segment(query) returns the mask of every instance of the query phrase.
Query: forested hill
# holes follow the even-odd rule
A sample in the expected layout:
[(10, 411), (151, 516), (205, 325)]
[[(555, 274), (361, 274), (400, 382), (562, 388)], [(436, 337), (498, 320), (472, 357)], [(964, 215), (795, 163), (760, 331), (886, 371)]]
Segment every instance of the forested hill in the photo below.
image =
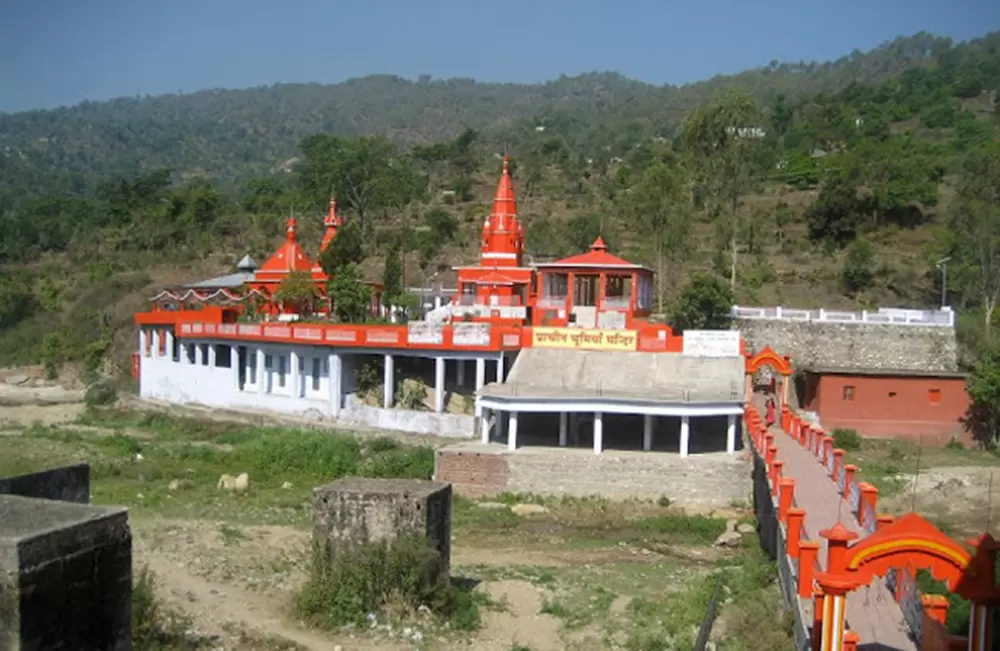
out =
[[(402, 287), (419, 285), (477, 257), (479, 236), (501, 168), (497, 153), (508, 147), (531, 260), (580, 252), (600, 234), (616, 254), (658, 269), (657, 308), (672, 317), (686, 283), (697, 276), (717, 277), (721, 302), (857, 309), (881, 306), (932, 307), (942, 296), (936, 261), (948, 257), (948, 302), (961, 312), (961, 334), (969, 350), (981, 350), (1000, 328), (1000, 78), (1000, 32), (975, 41), (959, 44), (922, 34), (824, 64), (780, 64), (682, 87), (655, 87), (605, 72), (527, 86), (371, 77), (332, 86), (294, 85), (82, 104), (71, 108), (0, 116), (0, 364), (82, 362), (91, 375), (108, 359), (126, 360), (135, 343), (132, 318), (160, 288), (224, 274), (246, 253), (265, 260), (285, 236), (283, 220), (294, 213), (304, 247), (318, 251), (323, 212), (333, 191), (347, 222), (338, 240), (357, 243), (343, 269), (384, 281), (391, 297), (405, 299)], [(366, 305), (358, 296), (337, 297), (335, 303)], [(334, 266), (334, 278), (352, 277)], [(344, 236), (353, 223), (357, 238)]]
[(781, 94), (791, 100), (840, 90), (853, 83), (875, 83), (917, 67), (961, 68), (968, 73), (959, 94), (973, 96), (982, 88), (976, 63), (997, 41), (996, 35), (956, 46), (950, 40), (923, 33), (893, 41), (866, 53), (856, 51), (835, 61), (823, 63), (782, 63), (680, 87), (648, 85), (613, 73), (594, 73), (536, 85), (479, 83), (466, 79), (409, 81), (393, 76), (372, 76), (333, 85), (286, 84), (243, 90), (209, 90), (188, 94), (85, 102), (74, 107), (0, 115), (0, 208), (29, 195), (82, 193), (113, 176), (133, 176), (147, 170), (170, 168), (184, 177), (201, 176), (228, 183), (283, 170), (303, 138), (318, 131), (353, 137), (378, 133), (401, 145), (451, 140), (467, 127), (483, 132), (482, 143), (501, 138), (514, 148), (540, 124), (561, 135), (578, 155), (622, 156), (637, 143), (654, 136), (672, 138), (685, 114), (731, 83), (745, 88), (767, 106)]

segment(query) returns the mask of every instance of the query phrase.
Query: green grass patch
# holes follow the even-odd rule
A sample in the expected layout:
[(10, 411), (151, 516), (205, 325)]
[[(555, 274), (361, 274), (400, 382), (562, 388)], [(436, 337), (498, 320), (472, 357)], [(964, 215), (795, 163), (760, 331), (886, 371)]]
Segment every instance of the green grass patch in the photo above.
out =
[[(22, 436), (5, 438), (6, 453), (0, 459), (0, 475), (35, 471), (65, 463), (86, 462), (91, 464), (93, 502), (126, 505), (141, 515), (146, 510), (177, 516), (208, 517), (301, 524), (310, 519), (311, 488), (344, 476), (430, 479), (433, 473), (434, 451), (429, 447), (405, 445), (389, 438), (358, 440), (350, 434), (312, 429), (260, 427), (244, 424), (206, 422), (124, 410), (90, 411), (78, 425), (60, 427), (36, 425), (23, 430)], [(237, 475), (244, 472), (250, 475), (250, 490), (244, 495), (233, 495), (216, 488), (221, 474)]]
[(859, 448), (845, 452), (845, 462), (859, 466), (858, 478), (876, 486), (884, 497), (896, 495), (912, 486), (912, 477), (919, 469), (926, 470), (938, 467), (1000, 467), (1000, 458), (986, 451), (951, 446), (941, 447), (920, 447), (919, 442), (897, 439), (863, 439)]
[(332, 559), (317, 550), (315, 554), (309, 580), (297, 597), (296, 606), (299, 615), (312, 624), (321, 628), (332, 629), (349, 624), (361, 626), (375, 618), (405, 619), (416, 614), (418, 608), (425, 607), (453, 629), (474, 630), (481, 625), (480, 607), (489, 602), (484, 595), (449, 579), (442, 571), (442, 558), (420, 537), (402, 537), (390, 542), (375, 542), (360, 546), (352, 552), (344, 553)]

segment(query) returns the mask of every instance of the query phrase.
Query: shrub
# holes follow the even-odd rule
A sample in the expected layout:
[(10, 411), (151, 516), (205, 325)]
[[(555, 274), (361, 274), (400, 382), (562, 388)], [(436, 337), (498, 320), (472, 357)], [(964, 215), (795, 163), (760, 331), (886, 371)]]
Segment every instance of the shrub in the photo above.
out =
[(641, 531), (650, 533), (663, 534), (675, 541), (691, 544), (710, 544), (726, 530), (726, 521), (722, 519), (696, 515), (676, 514), (663, 514), (642, 519), (636, 522), (636, 528)]
[(89, 407), (95, 407), (111, 405), (117, 401), (117, 391), (111, 382), (106, 380), (101, 380), (92, 384), (87, 388), (84, 398), (85, 404)]
[(186, 635), (187, 623), (184, 619), (172, 612), (164, 609), (155, 592), (155, 577), (147, 567), (142, 566), (134, 577), (132, 593), (132, 648), (136, 651), (158, 651), (162, 649), (169, 649), (181, 651), (195, 648), (195, 644), (187, 640)]
[(838, 448), (844, 450), (856, 450), (860, 448), (862, 443), (862, 439), (855, 429), (845, 429), (839, 428), (833, 430), (832, 435), (834, 448)]
[(405, 536), (389, 542), (373, 542), (329, 560), (320, 548), (315, 548), (310, 578), (296, 598), (296, 607), (300, 615), (314, 625), (329, 629), (351, 624), (362, 625), (371, 614), (386, 614), (391, 609), (405, 616), (424, 606), (437, 616), (444, 618), (455, 628), (469, 630), (478, 628), (481, 622), (479, 608), (482, 599), (469, 589), (450, 582), (443, 573), (441, 556), (424, 539), (417, 536)]

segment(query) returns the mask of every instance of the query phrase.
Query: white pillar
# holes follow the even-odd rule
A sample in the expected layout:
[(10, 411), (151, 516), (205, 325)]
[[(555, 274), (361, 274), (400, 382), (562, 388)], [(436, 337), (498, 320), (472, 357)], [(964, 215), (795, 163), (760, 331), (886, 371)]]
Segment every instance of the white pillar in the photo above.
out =
[(217, 353), (215, 345), (211, 344), (207, 344), (207, 365), (214, 368), (217, 364)]
[(504, 356), (502, 352), (497, 361), (496, 380), (499, 384), (504, 382)]
[(143, 357), (147, 356), (147, 334), (145, 329), (141, 328), (139, 330), (139, 354)]
[(329, 411), (332, 418), (340, 418), (342, 396), (342, 360), (340, 355), (336, 353), (330, 353), (328, 357), (328, 393)]
[(485, 384), (485, 358), (477, 358), (475, 361), (476, 365), (475, 374), (475, 388), (477, 392), (482, 389)]
[(462, 359), (457, 360), (457, 364), (456, 383), (457, 387), (463, 387), (465, 383), (466, 367), (466, 360)]
[(198, 342), (193, 344), (194, 346), (194, 363), (199, 366), (204, 364), (203, 351), (201, 343)]
[(734, 454), (736, 449), (736, 415), (728, 415), (727, 432), (727, 438), (726, 449), (728, 454)]
[(167, 359), (173, 361), (174, 340), (174, 336), (173, 332), (169, 331), (164, 331), (165, 343), (165, 355)]
[(158, 343), (159, 345), (160, 335), (159, 330), (153, 329), (151, 333), (150, 356), (156, 358), (159, 354), (159, 350)]
[(300, 356), (296, 350), (292, 349), (289, 355), (289, 360), (291, 368), (290, 371), (291, 391), (290, 392), (292, 397), (298, 399), (302, 394), (301, 392), (300, 369), (299, 365), (300, 361)]
[(652, 448), (653, 440), (653, 416), (649, 414), (644, 414), (643, 431), (643, 438), (642, 449), (649, 452)]
[(594, 416), (593, 431), (593, 450), (595, 454), (601, 454), (603, 451), (603, 412), (595, 412)]
[(567, 442), (568, 416), (567, 412), (560, 412), (559, 417), (559, 434), (558, 445), (561, 447), (567, 447)]
[(508, 439), (507, 447), (509, 451), (515, 451), (517, 447), (518, 419), (518, 412), (512, 411), (509, 416)]
[(435, 359), (435, 412), (439, 414), (444, 411), (445, 397), (445, 358), (440, 356)]
[(239, 362), (239, 349), (237, 345), (229, 345), (230, 363), (230, 368), (232, 375), (232, 379), (234, 391), (238, 392), (241, 390), (240, 381), (240, 376), (241, 366)]
[(475, 390), (477, 394), (476, 403), (476, 416), (478, 417), (482, 415), (482, 409), (479, 402), (478, 394), (485, 384), (485, 358), (477, 358), (475, 361)]
[(392, 355), (386, 354), (384, 357), (384, 385), (383, 408), (388, 409), (393, 406), (394, 380), (394, 360)]
[(262, 347), (258, 346), (256, 352), (257, 366), (257, 378), (256, 378), (258, 393), (262, 395), (267, 393), (267, 372), (265, 368), (265, 354)]
[(480, 406), (477, 398), (477, 408), (480, 413), (479, 417), (481, 441), (484, 445), (490, 443), (490, 428), (488, 415), (487, 411)]
[[(187, 341), (181, 341), (178, 346), (179, 350), (179, 362), (183, 365), (187, 365), (191, 362), (188, 356), (188, 347), (192, 344)], [(156, 353), (156, 340), (154, 337), (153, 346), (153, 357)]]
[(686, 457), (689, 455), (690, 431), (690, 422), (688, 416), (681, 416), (680, 433), (680, 457)]

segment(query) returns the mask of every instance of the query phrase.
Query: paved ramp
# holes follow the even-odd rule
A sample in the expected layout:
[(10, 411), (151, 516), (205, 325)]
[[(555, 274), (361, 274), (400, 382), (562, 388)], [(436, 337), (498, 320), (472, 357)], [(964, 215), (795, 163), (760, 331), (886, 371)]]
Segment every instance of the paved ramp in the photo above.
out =
[(503, 385), (487, 385), (483, 395), (508, 395), (515, 394), (592, 395), (597, 394), (669, 401), (698, 402), (727, 402), (743, 400), (745, 367), (743, 357), (721, 358), (702, 358), (673, 353), (612, 352), (527, 348), (521, 350)]

